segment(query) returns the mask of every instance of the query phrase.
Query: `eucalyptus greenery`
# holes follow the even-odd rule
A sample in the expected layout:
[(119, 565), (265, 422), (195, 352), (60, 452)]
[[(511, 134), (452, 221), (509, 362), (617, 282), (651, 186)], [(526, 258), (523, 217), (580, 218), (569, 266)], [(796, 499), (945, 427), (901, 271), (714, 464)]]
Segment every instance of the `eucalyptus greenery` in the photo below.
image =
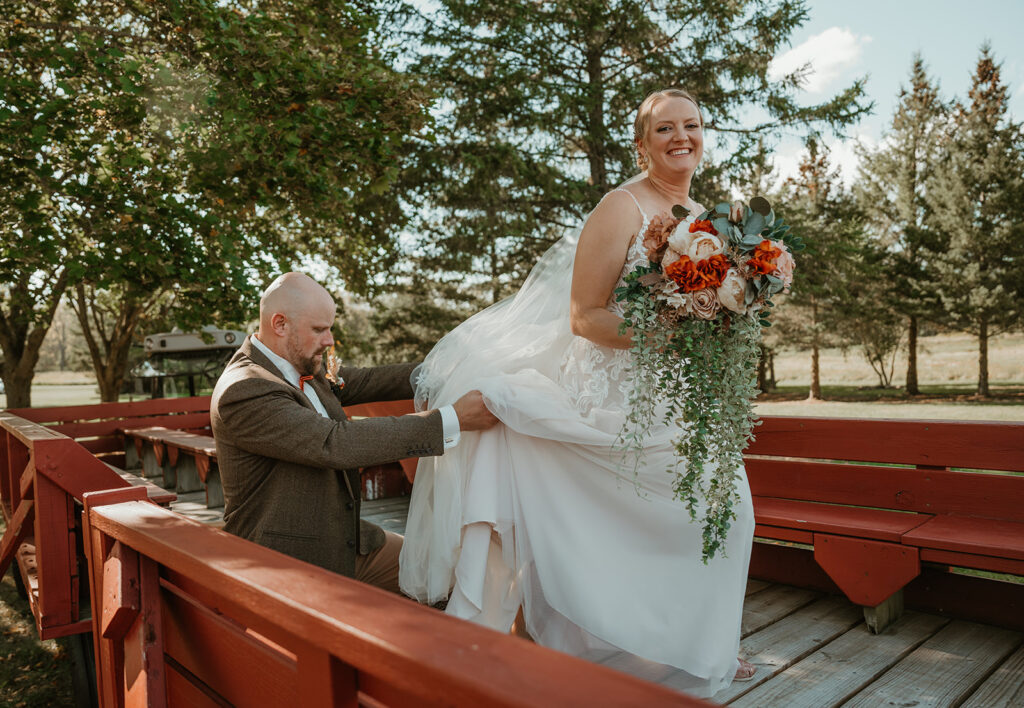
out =
[(653, 269), (638, 268), (628, 277), (619, 297), (625, 301), (624, 326), (632, 329), (633, 386), (628, 403), (627, 421), (619, 440), (624, 448), (639, 457), (644, 439), (661, 414), (662, 421), (680, 427), (674, 442), (678, 463), (666, 471), (673, 476), (673, 496), (684, 502), (692, 519), (697, 520), (703, 506), (702, 557), (706, 564), (721, 549), (733, 519), (742, 453), (751, 439), (755, 418), (751, 403), (756, 394), (756, 366), (762, 325), (757, 317), (721, 315), (714, 320), (684, 319), (673, 329), (668, 329), (658, 320), (657, 305), (638, 278)]
[[(756, 419), (752, 404), (757, 393), (756, 376), (762, 328), (770, 325), (771, 295), (782, 290), (782, 279), (769, 274), (748, 281), (746, 313), (739, 314), (722, 309), (711, 319), (691, 317), (665, 319), (665, 305), (652, 295), (652, 285), (663, 282), (661, 265), (653, 262), (634, 269), (614, 295), (624, 306), (622, 332), (631, 332), (632, 382), (625, 423), (617, 444), (640, 466), (644, 441), (659, 421), (679, 430), (673, 441), (676, 462), (670, 467), (674, 497), (684, 502), (692, 520), (702, 521), (702, 559), (706, 563), (722, 550), (735, 513), (743, 451), (752, 439)], [(716, 230), (740, 254), (748, 253), (764, 239), (781, 242), (793, 253), (804, 249), (804, 243), (771, 209), (766, 200), (754, 201), (738, 224), (728, 221), (729, 204), (721, 204), (699, 216), (699, 220), (712, 219)], [(685, 217), (685, 210), (680, 207), (672, 213), (678, 219)]]

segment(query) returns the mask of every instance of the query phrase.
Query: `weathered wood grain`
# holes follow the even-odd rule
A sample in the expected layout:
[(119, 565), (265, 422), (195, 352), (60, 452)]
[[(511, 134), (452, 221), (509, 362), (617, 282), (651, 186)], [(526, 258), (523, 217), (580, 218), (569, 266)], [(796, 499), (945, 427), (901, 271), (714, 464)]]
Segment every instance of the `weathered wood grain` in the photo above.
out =
[(771, 586), (771, 583), (765, 581), (754, 579), (748, 579), (747, 583), (746, 594), (748, 597)]
[(988, 674), (1021, 644), (1024, 638), (1020, 633), (986, 625), (961, 621), (953, 621), (843, 706), (846, 708), (874, 708), (887, 705), (910, 706), (917, 708), (937, 708), (959, 704), (965, 698), (971, 695)]
[(961, 708), (1017, 708), (1024, 705), (1024, 647), (1021, 647), (1005, 661), (999, 667), (969, 698)]
[(734, 701), (731, 705), (746, 708), (825, 708), (838, 705), (870, 683), (943, 627), (949, 621), (936, 616), (917, 613), (908, 613), (880, 635), (873, 634), (863, 625), (856, 626), (820, 649)]
[(809, 590), (787, 586), (775, 585), (753, 595), (745, 600), (744, 606), (741, 635), (745, 637), (781, 619), (821, 597), (821, 593)]
[[(753, 634), (741, 642), (741, 655), (757, 667), (758, 671), (753, 680), (748, 682), (736, 682), (713, 698), (717, 701), (727, 703), (741, 696), (835, 638), (861, 623), (862, 610), (842, 597), (831, 596), (820, 599)], [(753, 597), (771, 592), (767, 590)]]

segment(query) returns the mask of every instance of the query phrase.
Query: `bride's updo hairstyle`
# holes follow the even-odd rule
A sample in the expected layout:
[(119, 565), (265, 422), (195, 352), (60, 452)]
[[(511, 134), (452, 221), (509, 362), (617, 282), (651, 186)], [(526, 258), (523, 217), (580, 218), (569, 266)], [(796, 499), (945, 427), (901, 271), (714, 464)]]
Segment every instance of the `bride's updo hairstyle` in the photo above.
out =
[(653, 109), (657, 103), (667, 98), (681, 98), (691, 101), (697, 108), (702, 128), (704, 123), (702, 110), (696, 99), (688, 92), (682, 89), (670, 88), (653, 92), (646, 97), (639, 107), (634, 122), (634, 143), (637, 150), (637, 165), (642, 170), (647, 170), (649, 163), (648, 158), (640, 151), (639, 147), (646, 135)]

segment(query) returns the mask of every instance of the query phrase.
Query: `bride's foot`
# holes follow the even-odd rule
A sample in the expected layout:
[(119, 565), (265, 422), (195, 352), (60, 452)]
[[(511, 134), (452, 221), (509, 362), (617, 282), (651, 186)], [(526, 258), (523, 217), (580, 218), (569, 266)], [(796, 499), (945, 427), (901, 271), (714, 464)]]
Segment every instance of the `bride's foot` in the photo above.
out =
[(742, 682), (752, 680), (757, 672), (757, 668), (752, 664), (742, 659), (738, 659), (739, 663), (739, 667), (734, 676), (734, 681)]

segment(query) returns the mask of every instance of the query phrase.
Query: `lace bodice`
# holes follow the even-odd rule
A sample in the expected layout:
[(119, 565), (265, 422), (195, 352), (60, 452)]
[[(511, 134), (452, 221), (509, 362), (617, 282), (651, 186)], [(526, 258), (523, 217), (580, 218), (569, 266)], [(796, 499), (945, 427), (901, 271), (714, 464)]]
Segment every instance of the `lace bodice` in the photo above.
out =
[[(602, 346), (577, 335), (568, 348), (562, 362), (560, 382), (582, 414), (589, 415), (595, 408), (624, 410), (630, 388), (631, 359), (629, 351)], [(625, 277), (636, 267), (647, 262), (647, 256), (643, 246), (643, 235), (648, 226), (650, 219), (632, 193), (624, 189), (617, 189), (630, 195), (642, 217), (641, 226), (630, 242), (619, 278), (606, 305), (607, 310), (621, 317), (624, 312), (623, 304), (615, 300), (614, 290), (625, 284)]]

